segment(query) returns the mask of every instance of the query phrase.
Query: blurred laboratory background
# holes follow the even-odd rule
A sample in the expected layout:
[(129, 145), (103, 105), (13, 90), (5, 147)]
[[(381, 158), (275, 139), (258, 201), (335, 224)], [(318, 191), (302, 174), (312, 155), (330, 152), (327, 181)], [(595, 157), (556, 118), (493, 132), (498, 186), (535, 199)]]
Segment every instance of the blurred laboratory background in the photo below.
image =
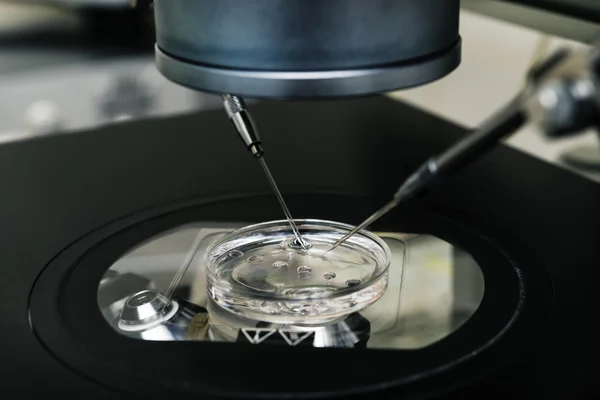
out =
[[(142, 118), (160, 118), (171, 115), (191, 113), (220, 106), (219, 99), (212, 95), (194, 92), (171, 83), (159, 74), (154, 64), (154, 36), (151, 0), (0, 0), (0, 143), (46, 134), (85, 134), (85, 130), (101, 125)], [(388, 94), (391, 98), (410, 103), (464, 126), (475, 127), (518, 91), (523, 83), (526, 71), (534, 62), (560, 46), (584, 46), (577, 43), (464, 10), (461, 17), (461, 32), (464, 42), (462, 65), (449, 76), (432, 85)], [(600, 149), (596, 132), (550, 142), (537, 132), (535, 128), (528, 126), (507, 141), (509, 145), (591, 179), (600, 180)]]
[(31, 1), (27, 0), (9, 1), (0, 0), (0, 143), (34, 135), (79, 132), (99, 125), (137, 118), (156, 118), (218, 106), (215, 96), (194, 92), (171, 83), (159, 74), (154, 64), (154, 34), (151, 2), (124, 0), (57, 0)]

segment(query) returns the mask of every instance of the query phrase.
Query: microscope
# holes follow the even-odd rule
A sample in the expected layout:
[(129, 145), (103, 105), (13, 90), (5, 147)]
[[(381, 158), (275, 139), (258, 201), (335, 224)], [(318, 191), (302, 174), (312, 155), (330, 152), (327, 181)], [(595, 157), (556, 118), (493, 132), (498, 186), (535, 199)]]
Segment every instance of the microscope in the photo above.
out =
[[(375, 1), (369, 4), (360, 1), (320, 2), (294, 1), (239, 4), (235, 2), (191, 1), (180, 1), (177, 8), (166, 2), (156, 1), (157, 40), (156, 59), (158, 69), (170, 80), (196, 90), (222, 93), (227, 113), (244, 143), (255, 157), (260, 158), (287, 217), (294, 228), (294, 222), (264, 161), (261, 140), (241, 96), (265, 98), (339, 98), (380, 93), (426, 84), (452, 72), (460, 63), (459, 9), (461, 1), (431, 2)], [(598, 89), (600, 69), (600, 59), (597, 49), (576, 54), (562, 49), (530, 70), (526, 88), (471, 135), (423, 163), (394, 193), (392, 200), (335, 243), (334, 248), (358, 231), (367, 227), (401, 203), (424, 192), (441, 177), (452, 174), (474, 161), (531, 120), (538, 124), (547, 136), (554, 138), (580, 132), (596, 125), (600, 107)], [(203, 17), (219, 23), (208, 23)]]
[[(46, 393), (95, 399), (145, 397), (256, 399), (383, 398), (596, 398), (600, 347), (594, 327), (600, 320), (597, 292), (600, 186), (499, 143), (529, 121), (536, 123), (547, 137), (560, 138), (598, 125), (600, 61), (596, 46), (581, 52), (559, 50), (530, 70), (525, 88), (473, 131), (379, 94), (427, 84), (451, 74), (461, 63), (460, 10), (465, 6), (480, 10), (537, 9), (530, 1), (382, 0), (154, 0), (157, 68), (167, 79), (189, 88), (222, 96), (224, 109), (162, 119), (124, 122), (79, 134), (40, 137), (0, 148), (0, 181), (6, 193), (0, 198), (3, 316), (7, 327), (0, 336), (9, 388), (23, 395)], [(334, 249), (365, 248), (376, 266), (364, 273), (369, 257), (317, 275), (303, 259), (316, 232), (328, 237)], [(236, 287), (215, 284), (215, 276), (243, 258), (245, 265), (235, 278), (252, 297), (237, 296)], [(574, 19), (586, 8), (551, 0), (538, 8)], [(291, 278), (315, 283), (308, 290), (272, 295), (280, 283), (285, 289)], [(269, 265), (276, 282), (257, 268), (268, 258), (283, 251), (290, 256)], [(342, 283), (334, 298), (344, 303), (344, 313), (324, 303), (337, 281)], [(257, 252), (248, 247), (256, 241), (271, 247)], [(385, 274), (374, 271), (385, 263)]]

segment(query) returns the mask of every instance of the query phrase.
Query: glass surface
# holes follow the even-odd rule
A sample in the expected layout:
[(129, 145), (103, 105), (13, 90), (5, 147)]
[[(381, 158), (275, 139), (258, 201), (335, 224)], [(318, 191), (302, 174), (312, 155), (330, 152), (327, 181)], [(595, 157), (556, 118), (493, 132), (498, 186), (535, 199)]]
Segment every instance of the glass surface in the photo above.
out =
[(288, 324), (320, 324), (332, 321), (361, 310), (381, 297), (388, 285), (387, 272), (390, 261), (390, 251), (386, 243), (371, 233), (360, 232), (347, 240), (343, 245), (331, 250), (334, 242), (351, 230), (352, 226), (327, 221), (313, 220), (297, 220), (296, 224), (306, 244), (306, 250), (299, 245), (291, 228), (287, 221), (276, 221), (254, 225), (225, 235), (209, 248), (205, 257), (208, 291), (213, 300), (220, 306), (243, 317), (263, 321)]
[[(345, 318), (320, 326), (281, 324), (247, 318), (231, 312), (216, 304), (208, 293), (204, 257), (215, 242), (233, 231), (249, 224), (244, 222), (226, 224), (198, 222), (167, 231), (135, 247), (110, 266), (99, 285), (98, 294), (98, 305), (108, 324), (119, 334), (140, 340), (159, 341), (195, 340), (245, 342), (258, 344), (311, 345), (317, 347), (356, 347), (398, 349), (419, 349), (443, 339), (467, 321), (480, 305), (484, 290), (484, 281), (480, 268), (470, 255), (464, 250), (433, 236), (386, 232), (374, 233), (390, 248), (390, 265), (387, 272), (388, 287), (384, 294), (369, 306)], [(174, 293), (174, 299), (179, 305), (179, 312), (167, 323), (142, 332), (124, 332), (118, 328), (119, 317), (128, 298), (146, 288), (165, 292), (187, 256), (197, 236), (201, 236), (200, 245), (190, 267), (183, 276)]]

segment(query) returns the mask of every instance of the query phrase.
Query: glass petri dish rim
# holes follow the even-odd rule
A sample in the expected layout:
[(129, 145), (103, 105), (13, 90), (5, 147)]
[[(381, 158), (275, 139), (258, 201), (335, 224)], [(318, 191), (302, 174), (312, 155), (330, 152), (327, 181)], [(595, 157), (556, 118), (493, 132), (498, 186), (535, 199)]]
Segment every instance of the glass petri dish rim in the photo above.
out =
[[(292, 298), (271, 293), (267, 294), (256, 292), (252, 292), (253, 299), (276, 300), (284, 300), (287, 302), (302, 302), (308, 300), (317, 300), (321, 298), (333, 299), (349, 295), (361, 290), (371, 285), (379, 280), (383, 275), (387, 274), (391, 261), (391, 250), (385, 241), (378, 236), (364, 229), (357, 232), (354, 236), (361, 236), (374, 242), (383, 250), (384, 256), (382, 260), (376, 260), (380, 265), (379, 271), (371, 276), (369, 280), (362, 282), (358, 285), (339, 289), (332, 293), (322, 297), (309, 295), (303, 296), (295, 296)], [(224, 285), (216, 279), (212, 279), (213, 274), (210, 267), (218, 261), (220, 257), (212, 257), (214, 250), (234, 238), (260, 229), (265, 229), (270, 227), (285, 226), (289, 227), (290, 233), (293, 236), (293, 233), (288, 220), (273, 220), (250, 225), (241, 228), (227, 233), (208, 246), (203, 258), (203, 266), (206, 270), (207, 282), (221, 289), (227, 289), (227, 285)], [(293, 219), (300, 231), (312, 225), (340, 230), (340, 237), (344, 234), (349, 232), (356, 227), (351, 225), (335, 221), (316, 219)], [(236, 249), (232, 248), (229, 251)]]

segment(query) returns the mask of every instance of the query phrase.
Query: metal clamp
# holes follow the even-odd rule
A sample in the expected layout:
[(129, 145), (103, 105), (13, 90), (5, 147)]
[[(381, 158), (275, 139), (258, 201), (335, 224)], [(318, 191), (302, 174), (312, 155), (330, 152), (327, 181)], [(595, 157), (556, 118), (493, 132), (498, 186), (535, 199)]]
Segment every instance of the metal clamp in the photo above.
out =
[(540, 67), (533, 68), (529, 74), (529, 85), (525, 92), (524, 105), (530, 119), (541, 128), (545, 135), (551, 138), (556, 138), (579, 133), (588, 128), (597, 126), (600, 113), (600, 54), (598, 48), (594, 47), (590, 50), (576, 51), (561, 49), (548, 58)]

